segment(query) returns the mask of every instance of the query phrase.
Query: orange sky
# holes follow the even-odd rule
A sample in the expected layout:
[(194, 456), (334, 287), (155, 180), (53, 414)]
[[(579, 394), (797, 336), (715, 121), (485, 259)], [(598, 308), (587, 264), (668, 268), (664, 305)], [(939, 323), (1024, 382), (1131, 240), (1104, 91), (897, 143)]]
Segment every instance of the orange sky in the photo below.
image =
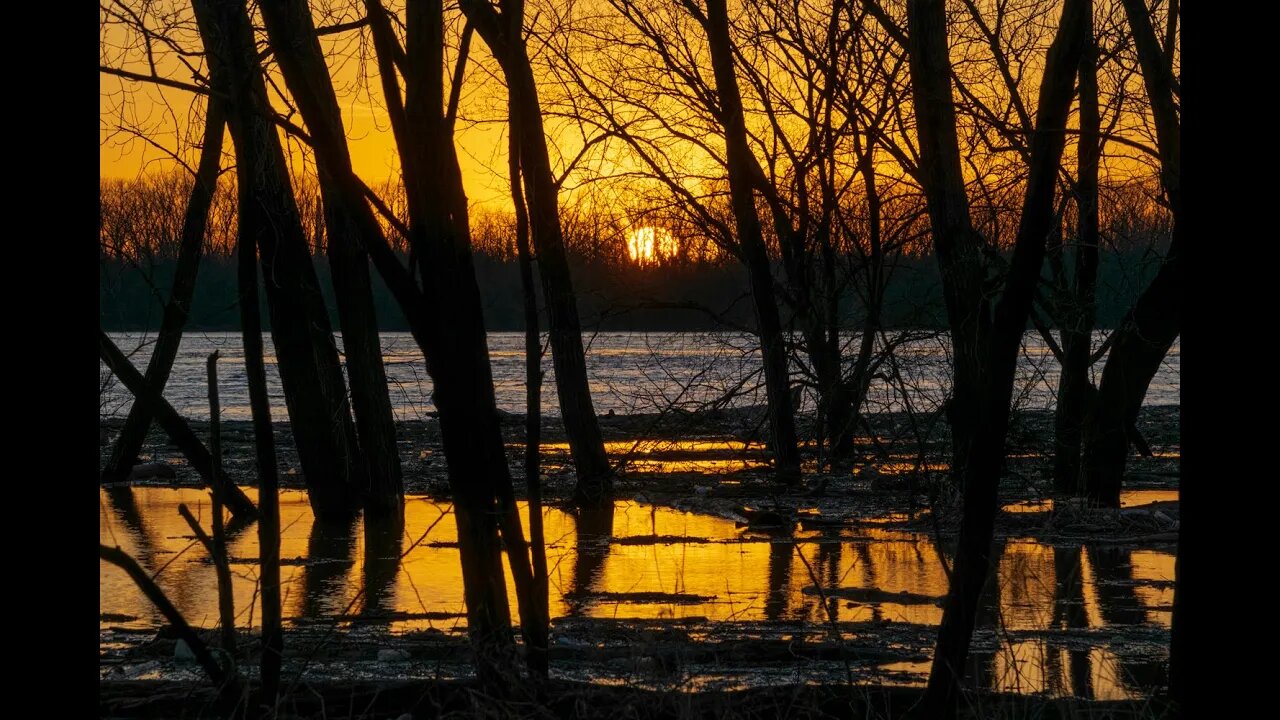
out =
[[(168, 153), (176, 148), (187, 163), (194, 165), (197, 154), (191, 145), (200, 139), (201, 123), (192, 121), (192, 108), (201, 108), (204, 100), (187, 91), (141, 83), (100, 74), (100, 173), (103, 178), (133, 178), (142, 173), (174, 168)], [(505, 89), (482, 40), (473, 37), (456, 138), (465, 189), (472, 204), (499, 209), (510, 208), (506, 158)], [(356, 172), (371, 185), (377, 186), (396, 176), (396, 154), (393, 137), (385, 119), (375, 66), (359, 61), (361, 30), (322, 37), (350, 140), (349, 145)], [(100, 37), (102, 64), (147, 73), (145, 55), (135, 39), (117, 25), (104, 22)], [(565, 121), (546, 119), (553, 164), (564, 166), (558, 157), (573, 158), (582, 144), (581, 131)], [(187, 82), (191, 74), (179, 62), (177, 56), (158, 47), (155, 64), (160, 75)], [(611, 172), (635, 165), (615, 144), (612, 160), (595, 160)], [(1132, 162), (1111, 158), (1104, 173), (1147, 174), (1151, 169), (1134, 168)], [(174, 37), (184, 48), (199, 49), (199, 41), (191, 29), (175, 31)], [(680, 160), (679, 169), (690, 172), (708, 159), (698, 151)], [(540, 89), (545, 102), (560, 90), (549, 83)], [(290, 142), (291, 157), (296, 163), (304, 156), (297, 142)], [(569, 202), (574, 183), (571, 177), (560, 200)], [(119, 130), (122, 126), (143, 132), (147, 139)], [(881, 171), (891, 175), (900, 174), (900, 168), (886, 167)], [(1126, 152), (1112, 143), (1107, 154)], [(628, 204), (614, 196), (612, 206)], [(230, 141), (224, 145), (230, 161)], [(335, 21), (318, 19), (319, 26)], [(452, 50), (446, 61), (452, 69)], [(456, 42), (456, 25), (450, 43)], [(276, 86), (284, 87), (277, 76)]]

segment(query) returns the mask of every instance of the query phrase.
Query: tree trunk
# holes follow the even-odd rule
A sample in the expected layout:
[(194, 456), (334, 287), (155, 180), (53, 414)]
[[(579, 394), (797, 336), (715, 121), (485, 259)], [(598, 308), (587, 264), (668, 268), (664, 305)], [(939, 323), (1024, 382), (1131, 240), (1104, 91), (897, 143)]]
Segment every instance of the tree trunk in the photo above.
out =
[(741, 97), (733, 65), (727, 8), (724, 0), (708, 0), (705, 24), (713, 69), (721, 106), (721, 121), (725, 130), (726, 154), (732, 207), (744, 261), (748, 269), (763, 357), (766, 391), (776, 472), (781, 480), (798, 481), (801, 467), (789, 383), (788, 357), (775, 298), (774, 281), (758, 215), (756, 211), (751, 179), (752, 156), (748, 145)]
[(218, 711), (230, 718), (243, 695), (243, 682), (233, 668), (229, 670), (222, 665), (195, 631), (155, 582), (152, 574), (147, 572), (130, 556), (118, 547), (108, 547), (100, 543), (100, 560), (108, 562), (125, 571), (143, 593), (161, 613), (175, 630), (180, 639), (184, 640), (219, 692)]
[(1077, 164), (1077, 236), (1074, 267), (1074, 289), (1065, 320), (1068, 326), (1062, 333), (1063, 358), (1055, 414), (1055, 437), (1054, 474), (1055, 490), (1061, 493), (1077, 493), (1080, 485), (1080, 462), (1083, 425), (1092, 389), (1089, 374), (1092, 335), (1095, 321), (1095, 292), (1099, 262), (1099, 227), (1098, 184), (1100, 153), (1100, 120), (1097, 78), (1097, 45), (1090, 16), (1085, 48), (1079, 71), (1080, 127)]
[(260, 255), (277, 360), (294, 437), (313, 510), (318, 518), (330, 520), (350, 519), (358, 512), (365, 475), (333, 335), (297, 207), (266, 92), (245, 0), (194, 0), (193, 5), (209, 63), (211, 85), (226, 96), (228, 123), (236, 150), (239, 197), (239, 232), (251, 238)]
[(537, 87), (523, 38), (523, 0), (503, 0), (501, 15), (487, 2), (464, 0), (460, 6), (500, 64), (508, 85), (511, 131), (518, 145), (533, 246), (538, 255), (539, 269), (548, 316), (550, 342), (561, 414), (577, 475), (574, 497), (578, 505), (595, 506), (611, 503), (613, 472), (608, 462), (587, 379), (581, 325), (559, 218), (558, 193), (547, 148)]
[(533, 259), (529, 243), (528, 216), (520, 180), (519, 145), (511, 133), (508, 146), (511, 193), (516, 216), (515, 241), (519, 263), (525, 322), (526, 412), (525, 470), (527, 488), (533, 577), (530, 599), (538, 623), (529, 633), (528, 664), (531, 675), (540, 681), (545, 681), (549, 674), (548, 644), (549, 640), (549, 583), (542, 512), (542, 495), (540, 472), (542, 357), (536, 287), (533, 272)]
[(920, 158), (919, 173), (927, 203), (935, 253), (939, 264), (953, 352), (954, 374), (951, 396), (945, 408), (952, 435), (952, 476), (962, 488), (967, 486), (965, 468), (973, 433), (977, 428), (984, 375), (984, 340), (989, 331), (990, 317), (983, 295), (984, 264), (982, 256), (983, 241), (972, 225), (961, 165), (954, 106), (951, 95), (950, 64), (946, 39), (946, 14), (943, 0), (916, 0), (908, 3), (908, 42), (910, 77), (916, 114)]
[[(508, 694), (516, 677), (514, 645), (499, 540), (500, 524), (517, 590), (524, 595), (531, 583), (529, 559), (514, 511), (511, 481), (499, 424), (478, 287), (471, 252), (466, 203), (452, 139), (452, 119), (443, 114), (443, 5), (437, 0), (410, 5), (407, 10), (403, 100), (395, 76), (399, 46), (386, 12), (376, 0), (366, 0), (386, 99), (399, 150), (409, 209), (408, 240), (427, 289), (421, 293), (384, 244), (368, 247), (378, 269), (399, 301), (423, 350), (433, 384), (454, 501), (470, 637), (474, 648), (479, 680), (492, 692)], [(520, 602), (522, 622), (531, 629), (528, 603)]]
[(1124, 0), (1123, 4), (1131, 26), (1156, 127), (1157, 145), (1161, 162), (1161, 179), (1172, 215), (1172, 236), (1167, 253), (1158, 273), (1123, 320), (1104, 367), (1097, 399), (1085, 424), (1083, 459), (1083, 485), (1091, 504), (1107, 507), (1119, 507), (1121, 485), (1128, 449), (1128, 429), (1134, 425), (1149, 384), (1180, 331), (1182, 284), (1180, 253), (1183, 229), (1180, 184), (1180, 126), (1172, 92), (1172, 78), (1144, 3)]
[(403, 521), (403, 490), (395, 427), (370, 284), (366, 246), (365, 234), (382, 233), (361, 193), (347, 179), (353, 174), (341, 114), (307, 2), (285, 0), (260, 6), (264, 22), (284, 79), (309, 131), (319, 173), (329, 257), (359, 443), (367, 468), (367, 485), (361, 489), (367, 518)]
[(250, 238), (242, 234), (238, 239), (237, 258), (239, 302), (244, 360), (254, 434), (256, 467), (258, 472), (259, 498), (259, 571), (261, 591), (263, 649), (260, 662), (260, 689), (262, 701), (274, 709), (279, 685), (283, 651), (282, 606), (280, 583), (280, 520), (279, 515), (277, 461), (266, 379), (258, 284), (258, 268), (256, 250)]
[(860, 345), (851, 376), (848, 382), (851, 409), (850, 426), (839, 439), (852, 450), (853, 425), (860, 419), (863, 405), (869, 392), (876, 337), (881, 328), (881, 311), (886, 283), (884, 268), (884, 255), (882, 214), (882, 205), (875, 173), (874, 144), (864, 148), (859, 136), (854, 134), (854, 146), (868, 204), (868, 238), (870, 249), (866, 264), (867, 298)]
[(254, 518), (258, 511), (241, 490), (214, 466), (211, 455), (186, 422), (158, 391), (147, 383), (141, 374), (104, 332), (99, 330), (100, 358), (113, 372), (133, 395), (135, 404), (142, 404), (160, 425), (173, 442), (210, 487), (218, 486), (226, 499), (228, 508), (238, 518), (243, 517)]
[[(170, 298), (166, 304), (154, 347), (144, 376), (148, 384), (162, 393), (179, 349), (196, 282), (210, 208), (215, 193), (226, 121), (222, 103), (212, 95), (207, 106), (201, 154), (184, 217), (179, 251)], [(120, 481), (128, 477), (143, 445), (153, 418), (143, 404), (133, 403), (102, 476), (104, 482)]]
[[(1083, 46), (1084, 20), (1092, 10), (1090, 0), (1065, 0), (1057, 33), (1049, 50), (1040, 90), (1027, 187), (1013, 256), (999, 302), (993, 307), (986, 346), (978, 346), (981, 370), (976, 388), (962, 388), (961, 358), (957, 358), (956, 395), (975, 399), (977, 412), (972, 415), (973, 428), (964, 467), (964, 500), (958, 547), (927, 689), (913, 712), (921, 717), (953, 717), (958, 707), (961, 680), (978, 611), (981, 592), (992, 570), (991, 548), (1017, 356), (1054, 221), (1053, 201), (1057, 174), (1065, 142), (1065, 126)], [(962, 185), (954, 198), (945, 189), (946, 175), (935, 172), (941, 161), (958, 170), (959, 160), (950, 95), (950, 78), (945, 29), (945, 9), (942, 0), (916, 0), (909, 7), (911, 70), (923, 166), (933, 166), (934, 172), (922, 172), (937, 246), (955, 237), (947, 234), (956, 228), (947, 225), (948, 213), (968, 206)], [(981, 295), (964, 298), (966, 307), (986, 308)], [(948, 141), (956, 148), (954, 157), (934, 156)], [(938, 250), (945, 283), (948, 270), (947, 255)], [(965, 329), (952, 325), (953, 337)], [(926, 143), (929, 132), (937, 133)], [(960, 182), (958, 174), (949, 181)]]

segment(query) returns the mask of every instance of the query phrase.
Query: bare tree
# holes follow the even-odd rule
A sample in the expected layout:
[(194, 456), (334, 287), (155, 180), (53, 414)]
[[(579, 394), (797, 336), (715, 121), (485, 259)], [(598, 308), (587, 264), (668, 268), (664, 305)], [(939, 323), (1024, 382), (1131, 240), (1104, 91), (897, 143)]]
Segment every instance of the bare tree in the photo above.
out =
[(193, 0), (193, 6), (204, 45), (212, 91), (226, 98), (228, 123), (234, 143), (240, 197), (238, 223), (242, 247), (257, 248), (271, 314), (271, 328), (291, 423), (312, 506), (318, 518), (351, 518), (358, 510), (367, 470), (362, 459), (331, 328), (301, 222), (259, 64), (253, 31), (243, 0)]
[(260, 8), (274, 54), (291, 94), (305, 120), (317, 166), (323, 205), (325, 236), (343, 340), (355, 422), (363, 456), (368, 466), (362, 493), (366, 514), (400, 523), (403, 513), (403, 491), (395, 428), (372, 297), (365, 245), (380, 239), (364, 240), (364, 235), (382, 235), (360, 190), (350, 182), (352, 171), (341, 114), (307, 2), (284, 2), (262, 4)]
[(1129, 19), (1156, 130), (1156, 141), (1160, 162), (1160, 178), (1173, 222), (1170, 242), (1159, 271), (1117, 328), (1103, 369), (1097, 397), (1087, 416), (1083, 441), (1083, 488), (1092, 503), (1107, 507), (1119, 507), (1121, 485), (1129, 444), (1129, 429), (1133, 426), (1152, 378), (1180, 332), (1180, 299), (1182, 291), (1181, 250), (1183, 229), (1180, 178), (1180, 124), (1175, 95), (1176, 81), (1172, 73), (1176, 20), (1171, 18), (1165, 48), (1160, 47), (1149, 11), (1140, 3), (1122, 0)]
[(607, 459), (586, 376), (581, 323), (565, 248), (558, 206), (558, 190), (549, 157), (537, 87), (524, 39), (524, 0), (499, 0), (497, 8), (486, 0), (461, 0), (460, 7), (502, 68), (510, 98), (510, 132), (516, 137), (532, 242), (536, 249), (549, 322), (549, 333), (561, 412), (577, 475), (575, 500), (582, 505), (602, 505), (612, 502), (612, 472)]
[(920, 153), (920, 179), (925, 191), (951, 328), (955, 367), (952, 427), (970, 427), (955, 452), (963, 455), (964, 506), (959, 540), (927, 690), (913, 713), (925, 717), (953, 717), (958, 706), (960, 681), (978, 611), (979, 596), (991, 569), (990, 546), (993, 535), (1016, 361), (1055, 218), (1053, 203), (1067, 120), (1091, 8), (1091, 0), (1065, 0), (1056, 35), (1047, 55), (1029, 153), (1029, 174), (1012, 260), (1000, 281), (1003, 289), (995, 302), (985, 287), (984, 240), (972, 226), (963, 176), (952, 96), (952, 64), (948, 53), (946, 9), (943, 0), (911, 0), (907, 7), (908, 29), (907, 42)]

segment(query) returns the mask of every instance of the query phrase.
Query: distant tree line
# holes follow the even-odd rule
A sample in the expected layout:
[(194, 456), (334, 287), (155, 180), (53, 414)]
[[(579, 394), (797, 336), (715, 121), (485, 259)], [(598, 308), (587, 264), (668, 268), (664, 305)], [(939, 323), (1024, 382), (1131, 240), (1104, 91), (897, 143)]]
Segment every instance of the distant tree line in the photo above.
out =
[[(677, 237), (679, 253), (640, 266), (626, 253), (625, 230), (615, 222), (580, 214), (566, 235), (569, 263), (579, 282), (577, 302), (584, 322), (593, 331), (711, 331), (752, 327), (752, 309), (743, 297), (746, 281), (739, 265), (694, 234)], [(191, 182), (181, 174), (165, 173), (131, 181), (103, 180), (102, 188), (99, 307), (101, 327), (109, 331), (158, 331), (167, 293), (177, 273), (183, 201)], [(1168, 215), (1150, 201), (1149, 188), (1127, 184), (1113, 190), (1103, 230), (1107, 251), (1099, 254), (1095, 326), (1106, 331), (1119, 325), (1132, 302), (1157, 272), (1168, 237)], [(193, 330), (240, 331), (234, 236), (236, 223), (233, 183), (223, 181), (213, 200), (204, 250), (186, 325)], [(516, 252), (514, 218), (505, 212), (480, 212), (474, 226), (476, 276), (481, 289), (485, 326), (490, 331), (522, 331), (525, 323)], [(886, 328), (947, 328), (939, 271), (925, 244), (900, 258), (893, 281), (886, 286), (882, 314)], [(321, 215), (312, 183), (300, 182), (299, 204), (312, 210), (301, 213), (331, 323), (340, 325), (329, 274)], [(384, 281), (372, 275), (372, 295), (379, 330), (405, 332), (410, 327)], [(843, 331), (853, 331), (865, 308), (861, 296), (850, 291), (840, 298), (839, 320)], [(1063, 231), (1069, 240), (1075, 232), (1074, 218), (1066, 217)], [(1062, 319), (1048, 315), (1046, 323), (1057, 330)], [(684, 303), (688, 309), (672, 312), (673, 303)], [(260, 317), (268, 328), (270, 319), (264, 307)], [(408, 258), (403, 247), (396, 254)]]

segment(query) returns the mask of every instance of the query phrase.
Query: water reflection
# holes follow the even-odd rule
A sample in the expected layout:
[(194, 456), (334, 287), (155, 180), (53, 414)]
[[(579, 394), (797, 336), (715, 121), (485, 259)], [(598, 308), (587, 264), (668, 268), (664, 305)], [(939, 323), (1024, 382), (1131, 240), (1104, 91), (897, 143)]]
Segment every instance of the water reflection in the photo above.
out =
[[(709, 621), (804, 621), (823, 633), (834, 618), (846, 638), (878, 631), (886, 622), (931, 629), (940, 621), (947, 585), (939, 548), (930, 536), (879, 523), (833, 532), (791, 530), (773, 535), (737, 528), (732, 520), (625, 501), (609, 509), (572, 513), (544, 508), (553, 618), (705, 618)], [(1130, 697), (1163, 678), (1161, 662), (1125, 657), (1121, 633), (1132, 627), (1163, 628), (1169, 626), (1174, 559), (1170, 552), (1114, 546), (1052, 546), (1023, 538), (1008, 538), (992, 547), (996, 566), (980, 612), (979, 629), (996, 630), (994, 650), (975, 651), (971, 671), (976, 682), (1000, 690), (1098, 698)], [(366, 527), (362, 521), (337, 525), (314, 522), (303, 491), (282, 491), (280, 501), (282, 520), (282, 591), (287, 622), (374, 622), (391, 634), (434, 627), (457, 632), (464, 621), (461, 577), (450, 505), (425, 498), (408, 499), (403, 529)], [(134, 488), (101, 490), (100, 538), (137, 556), (193, 624), (212, 628), (217, 621), (215, 572), (176, 511), (183, 502), (208, 526), (208, 494), (196, 489)], [(164, 622), (119, 569), (100, 564), (100, 606), (104, 624), (153, 629)], [(229, 540), (238, 625), (257, 625), (257, 532), (240, 532)], [(894, 682), (922, 683), (929, 664), (915, 661), (885, 664)]]
[(585, 508), (571, 516), (576, 530), (576, 550), (570, 583), (563, 595), (567, 602), (566, 616), (581, 616), (586, 607), (590, 605), (592, 593), (597, 589), (598, 582), (608, 555), (613, 531), (614, 505), (601, 508)]
[(394, 587), (400, 566), (400, 555), (402, 551), (402, 530), (398, 525), (386, 526), (370, 523), (365, 528), (364, 537), (365, 543), (361, 573), (362, 605), (360, 615), (366, 618), (383, 617), (397, 609), (394, 602)]
[(303, 618), (312, 619), (335, 614), (346, 614), (345, 591), (351, 584), (347, 578), (355, 563), (354, 556), (356, 541), (357, 524), (353, 521), (335, 523), (316, 521), (310, 527), (301, 586), (299, 616)]
[[(769, 467), (769, 462), (762, 457), (765, 447), (761, 442), (730, 439), (643, 439), (604, 442), (606, 452), (615, 463), (632, 472), (657, 473), (688, 473), (723, 474)], [(568, 455), (569, 443), (545, 443), (540, 446), (543, 453), (551, 455)]]

